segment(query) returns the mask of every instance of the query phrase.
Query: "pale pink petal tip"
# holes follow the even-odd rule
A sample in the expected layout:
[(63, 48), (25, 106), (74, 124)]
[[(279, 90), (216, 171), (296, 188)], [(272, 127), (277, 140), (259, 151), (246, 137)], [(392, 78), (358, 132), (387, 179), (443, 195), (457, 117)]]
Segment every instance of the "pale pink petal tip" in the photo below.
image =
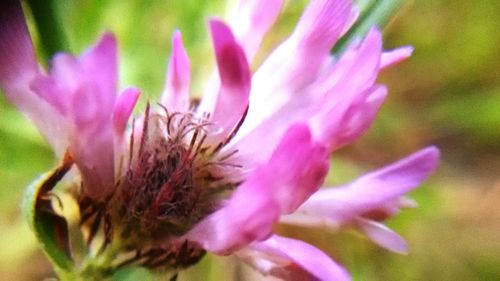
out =
[(172, 44), (172, 51), (173, 53), (169, 67), (170, 79), (172, 79), (171, 84), (174, 89), (183, 89), (189, 87), (190, 75), (190, 65), (189, 58), (183, 44), (181, 32), (177, 30), (173, 33)]
[(264, 36), (269, 29), (273, 24), (278, 16), (283, 4), (283, 0), (251, 0), (249, 1), (238, 1), (238, 5), (231, 15), (230, 18), (230, 23), (239, 42), (245, 42), (242, 47), (244, 48), (247, 58), (251, 61), (257, 52)]
[(176, 30), (172, 37), (172, 53), (169, 60), (167, 72), (167, 77), (165, 87), (161, 99), (161, 103), (170, 110), (179, 111), (186, 111), (189, 106), (189, 90), (191, 75), (191, 68), (188, 55), (183, 45), (181, 31)]
[(348, 0), (336, 0), (332, 1), (326, 0), (319, 0), (315, 1), (311, 1), (301, 17), (293, 36), (302, 37), (309, 46), (315, 48), (319, 48), (320, 51), (324, 51), (332, 47), (343, 32), (346, 24), (351, 16), (352, 3)]
[(128, 88), (123, 91), (121, 95), (118, 97), (114, 107), (113, 114), (113, 122), (114, 128), (117, 133), (122, 133), (126, 130), (126, 125), (130, 116), (131, 115), (140, 95), (140, 90), (136, 88)]
[(406, 47), (401, 47), (393, 50), (384, 52), (381, 57), (380, 69), (384, 69), (385, 68), (401, 62), (408, 58), (412, 55), (414, 48), (411, 46), (404, 46)]
[(408, 254), (408, 246), (406, 242), (402, 237), (392, 230), (383, 224), (374, 221), (363, 219), (359, 219), (358, 223), (358, 227), (376, 244), (393, 252), (401, 254)]

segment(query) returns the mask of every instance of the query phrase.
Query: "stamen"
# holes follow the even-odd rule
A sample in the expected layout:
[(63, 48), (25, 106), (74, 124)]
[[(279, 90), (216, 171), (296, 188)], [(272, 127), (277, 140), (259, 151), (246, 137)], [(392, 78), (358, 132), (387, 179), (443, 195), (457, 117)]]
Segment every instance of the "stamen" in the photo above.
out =
[(224, 141), (220, 142), (212, 152), (211, 155), (212, 156), (219, 152), (220, 150), (221, 149), (232, 140), (241, 127), (243, 123), (246, 118), (248, 111), (249, 107), (248, 104), (240, 119), (236, 125), (231, 131)]

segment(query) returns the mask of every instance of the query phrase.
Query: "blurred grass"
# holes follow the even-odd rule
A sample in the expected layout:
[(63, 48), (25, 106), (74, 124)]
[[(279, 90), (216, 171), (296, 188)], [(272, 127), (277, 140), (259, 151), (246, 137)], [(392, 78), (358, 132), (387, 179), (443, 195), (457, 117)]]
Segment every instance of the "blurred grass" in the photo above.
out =
[[(334, 158), (330, 183), (341, 183), (375, 167), (389, 163), (428, 144), (437, 144), (443, 151), (443, 162), (439, 170), (427, 184), (412, 194), (420, 205), (418, 209), (407, 210), (388, 223), (408, 239), (411, 250), (409, 256), (401, 256), (385, 251), (353, 232), (331, 235), (320, 231), (291, 228), (279, 229), (294, 237), (300, 237), (325, 249), (354, 274), (355, 280), (500, 280), (500, 177), (498, 173), (500, 161), (500, 57), (497, 50), (500, 43), (498, 11), (500, 2), (495, 0), (470, 1), (422, 0), (406, 5), (385, 31), (385, 48), (391, 48), (403, 45), (415, 45), (415, 52), (410, 60), (384, 72), (380, 80), (389, 86), (390, 95), (371, 130), (356, 144), (340, 151)], [(195, 95), (202, 93), (204, 79), (211, 69), (213, 62), (206, 24), (209, 15), (223, 15), (223, 1), (168, 0), (140, 1), (83, 0), (57, 2), (57, 8), (71, 52), (80, 53), (105, 30), (113, 31), (118, 37), (120, 51), (120, 87), (134, 85), (143, 89), (142, 101), (157, 98), (162, 88), (170, 45), (170, 36), (175, 27), (181, 30), (192, 64)], [(36, 175), (49, 169), (55, 162), (50, 150), (30, 123), (0, 96), (0, 220), (0, 280), (36, 280), (51, 273), (21, 218), (18, 208), (23, 189)], [(270, 50), (289, 33), (306, 1), (301, 0), (288, 4), (273, 33), (265, 39), (264, 49)], [(247, 272), (226, 259), (204, 259), (201, 266), (192, 269), (181, 278), (192, 276), (194, 280), (210, 276), (211, 281), (220, 279), (227, 267), (233, 272)], [(130, 281), (135, 275), (121, 273)], [(258, 61), (262, 61), (265, 52), (259, 52)], [(31, 270), (22, 270), (28, 262)]]

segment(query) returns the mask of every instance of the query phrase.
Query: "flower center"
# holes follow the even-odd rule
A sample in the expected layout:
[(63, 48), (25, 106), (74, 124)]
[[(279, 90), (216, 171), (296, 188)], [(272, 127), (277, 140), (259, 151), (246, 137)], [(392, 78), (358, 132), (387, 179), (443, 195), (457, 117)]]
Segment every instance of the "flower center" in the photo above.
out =
[(205, 120), (194, 117), (191, 113), (167, 113), (163, 115), (155, 113), (150, 115), (147, 109), (140, 142), (136, 146), (136, 151), (131, 153), (132, 157), (128, 170), (119, 181), (115, 200), (119, 201), (111, 206), (118, 206), (115, 216), (120, 222), (120, 238), (133, 244), (166, 239), (184, 234), (188, 231), (198, 222), (209, 214), (216, 210), (220, 202), (237, 184), (226, 179), (225, 175), (235, 166), (227, 163), (228, 157), (217, 157), (217, 148), (206, 144), (207, 128), (210, 124)]
[(165, 114), (151, 113), (148, 104), (142, 124), (142, 129), (131, 134), (128, 165), (116, 182), (115, 191), (110, 197), (98, 202), (90, 198), (80, 196), (79, 200), (82, 228), (86, 233), (87, 242), (89, 246), (95, 236), (101, 233), (104, 239), (102, 249), (110, 247), (122, 249), (116, 254), (135, 253), (133, 257), (125, 260), (124, 264), (133, 263), (148, 267), (184, 268), (198, 262), (206, 252), (196, 244), (181, 239), (194, 225), (219, 208), (221, 201), (229, 196), (231, 192), (239, 183), (232, 180), (240, 167), (231, 163), (232, 157), (237, 152), (222, 153), (222, 147), (234, 136), (245, 116), (224, 141), (214, 144), (209, 135), (212, 124), (205, 118), (196, 117), (190, 112), (178, 112), (170, 113), (165, 109)]

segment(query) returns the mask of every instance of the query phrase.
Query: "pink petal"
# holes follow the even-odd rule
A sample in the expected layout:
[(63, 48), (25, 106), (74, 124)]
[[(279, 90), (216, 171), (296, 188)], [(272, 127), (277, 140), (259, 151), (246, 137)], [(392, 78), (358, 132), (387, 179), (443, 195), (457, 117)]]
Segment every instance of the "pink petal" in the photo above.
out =
[(203, 247), (211, 251), (221, 253), (227, 253), (240, 248), (251, 241), (266, 239), (271, 233), (272, 227), (280, 214), (289, 213), (293, 211), (313, 193), (317, 190), (322, 183), (328, 169), (329, 162), (326, 152), (323, 148), (312, 141), (308, 127), (302, 124), (297, 124), (289, 129), (276, 149), (268, 163), (260, 166), (251, 173), (243, 184), (239, 186), (225, 206), (198, 224), (188, 235), (188, 239), (201, 243)]
[(118, 97), (114, 106), (113, 115), (113, 123), (116, 134), (121, 134), (125, 131), (128, 120), (133, 111), (134, 108), (138, 100), (140, 94), (140, 90), (135, 88), (128, 88), (122, 92), (122, 94)]
[(333, 108), (328, 112), (324, 114), (314, 116), (310, 123), (315, 133), (315, 137), (329, 147), (330, 151), (337, 149), (342, 146), (351, 143), (359, 138), (370, 127), (387, 95), (387, 89), (383, 86), (377, 85), (360, 94), (349, 100), (345, 100), (340, 105)]
[(371, 240), (380, 246), (394, 252), (402, 254), (408, 254), (408, 247), (406, 242), (403, 238), (383, 224), (370, 220), (362, 219), (358, 219), (356, 224)]
[(180, 31), (176, 31), (173, 35), (172, 42), (172, 53), (168, 67), (168, 74), (164, 92), (162, 93), (161, 103), (170, 110), (182, 112), (187, 111), (189, 104), (189, 89), (191, 72), (189, 58), (182, 42), (182, 37)]
[(248, 98), (251, 83), (249, 67), (243, 51), (236, 41), (230, 29), (223, 22), (216, 20), (211, 20), (210, 24), (221, 84), (211, 120), (221, 129), (220, 135), (224, 137), (235, 127), (242, 117), (248, 105)]
[(380, 68), (383, 69), (390, 66), (394, 64), (396, 64), (410, 57), (413, 51), (413, 47), (409, 46), (405, 46), (407, 47), (402, 47), (389, 51), (384, 52), (382, 55), (381, 59)]
[(85, 74), (96, 86), (99, 91), (101, 102), (102, 100), (101, 108), (105, 111), (109, 110), (106, 115), (110, 116), (111, 111), (113, 107), (117, 91), (117, 81), (118, 83), (117, 72), (118, 65), (117, 58), (117, 43), (113, 34), (109, 33), (105, 33), (101, 38), (97, 45), (90, 49), (80, 57), (80, 63)]
[[(373, 120), (386, 95), (384, 87), (372, 87), (379, 70), (379, 63), (381, 51), (381, 33), (376, 29), (372, 29), (359, 47), (352, 49), (331, 66), (317, 82), (311, 85), (281, 107), (273, 108), (273, 114), (266, 119), (258, 121), (258, 124), (246, 125), (257, 120), (248, 116), (239, 132), (226, 149), (239, 149), (238, 156), (248, 164), (266, 159), (273, 150), (283, 133), (290, 124), (297, 122), (308, 122), (311, 126), (314, 138), (320, 141), (331, 150), (354, 140), (366, 131)], [(260, 105), (250, 104), (250, 112), (259, 113), (261, 109)], [(262, 145), (254, 146), (255, 142)]]
[(242, 46), (249, 61), (252, 61), (259, 48), (262, 41), (267, 31), (271, 28), (278, 16), (283, 4), (283, 0), (239, 0), (235, 10), (230, 17), (230, 24), (239, 42), (243, 43)]
[(330, 1), (324, 0), (317, 0), (310, 3), (298, 23), (292, 35), (275, 50), (271, 54), (253, 76), (252, 92), (250, 96), (250, 102), (259, 112), (249, 112), (251, 123), (255, 123), (272, 113), (277, 106), (284, 103), (317, 78), (318, 74), (326, 62), (331, 59), (330, 50), (341, 34), (349, 17), (351, 9), (351, 1), (343, 0)]
[(269, 275), (288, 280), (333, 280), (337, 281), (344, 280), (351, 280), (349, 273), (342, 267), (336, 263), (322, 251), (313, 246), (302, 241), (274, 235), (267, 240), (260, 242), (255, 242), (235, 254), (265, 275)]
[[(59, 122), (66, 125), (62, 129), (65, 133), (64, 137), (67, 142), (67, 147), (82, 175), (83, 185), (86, 195), (93, 197), (104, 196), (114, 189), (114, 147), (113, 112), (115, 108), (117, 69), (116, 42), (113, 36), (106, 33), (99, 42), (78, 59), (68, 54), (58, 54), (53, 60), (50, 75), (38, 75), (31, 84), (31, 88), (41, 97), (56, 108), (65, 118)], [(51, 125), (57, 127), (58, 122)]]
[(310, 48), (320, 52), (329, 51), (342, 34), (345, 26), (352, 17), (352, 5), (351, 1), (345, 0), (314, 0), (316, 1), (311, 1), (301, 17), (292, 36), (299, 40), (299, 44), (307, 48)]
[[(367, 214), (380, 208), (385, 208), (387, 204), (397, 203), (397, 199), (409, 192), (423, 182), (436, 167), (438, 163), (439, 151), (434, 147), (428, 147), (384, 168), (368, 174), (343, 187), (329, 188), (322, 189), (314, 194), (296, 211), (301, 218), (295, 222), (299, 223), (308, 217), (313, 217), (319, 219), (323, 218), (329, 221), (330, 224), (335, 224), (339, 225), (349, 222), (355, 218)], [(287, 218), (286, 222), (290, 223), (294, 220), (293, 216)]]

